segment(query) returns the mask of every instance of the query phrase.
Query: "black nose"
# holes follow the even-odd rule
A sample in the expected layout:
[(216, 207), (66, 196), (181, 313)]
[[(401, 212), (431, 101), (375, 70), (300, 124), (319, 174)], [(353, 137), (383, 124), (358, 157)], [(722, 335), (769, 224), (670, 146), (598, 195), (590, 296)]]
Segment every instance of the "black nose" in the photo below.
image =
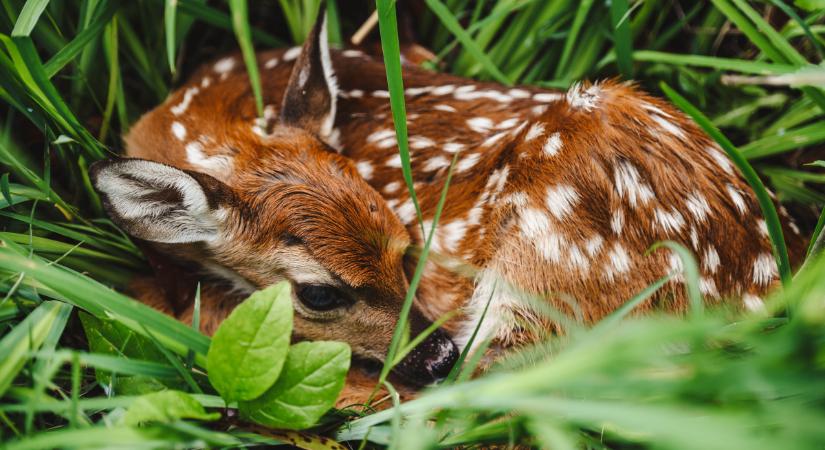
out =
[(429, 384), (444, 379), (449, 373), (458, 360), (459, 350), (446, 333), (439, 329), (427, 337), (423, 342), (416, 347), (395, 367), (395, 371), (411, 382), (421, 385)]

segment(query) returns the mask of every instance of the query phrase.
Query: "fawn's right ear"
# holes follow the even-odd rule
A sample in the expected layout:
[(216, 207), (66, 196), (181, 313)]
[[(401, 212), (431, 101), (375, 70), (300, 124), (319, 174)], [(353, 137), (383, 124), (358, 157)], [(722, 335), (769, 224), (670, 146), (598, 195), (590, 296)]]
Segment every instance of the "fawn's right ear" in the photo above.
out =
[(216, 239), (221, 224), (226, 216), (225, 206), (231, 202), (232, 193), (229, 187), (208, 175), (185, 171), (160, 163), (138, 159), (118, 159), (94, 163), (90, 169), (90, 176), (108, 214), (115, 223), (131, 235), (148, 241), (175, 244), (208, 241)]
[(280, 114), (280, 123), (305, 129), (324, 139), (331, 135), (336, 113), (337, 83), (333, 71), (328, 44), (326, 8), (322, 2), (315, 24), (307, 37), (300, 54), (293, 66), (289, 81), (285, 91)]

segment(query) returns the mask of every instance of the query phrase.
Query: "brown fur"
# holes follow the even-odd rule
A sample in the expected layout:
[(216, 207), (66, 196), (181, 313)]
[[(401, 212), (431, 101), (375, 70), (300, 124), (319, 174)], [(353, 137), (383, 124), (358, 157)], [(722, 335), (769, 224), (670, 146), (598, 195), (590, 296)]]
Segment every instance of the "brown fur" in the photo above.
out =
[[(760, 211), (753, 193), (734, 167), (728, 170), (713, 155), (721, 150), (687, 118), (665, 102), (647, 95), (632, 85), (610, 81), (577, 87), (553, 102), (540, 99), (552, 92), (524, 86), (517, 89), (404, 67), (405, 87), (430, 89), (406, 97), (414, 182), (425, 220), (431, 220), (449, 169), (443, 165), (431, 169), (433, 157), (453, 158), (445, 144), (462, 145), (457, 165), (477, 155), (478, 163), (454, 174), (440, 225), (465, 221), (466, 231), (460, 239), (438, 248), (442, 263), (429, 262), (415, 300), (420, 310), (431, 319), (467, 306), (481, 282), (454, 268), (453, 260), (464, 260), (476, 273), (493, 272), (513, 289), (502, 294), (495, 315), (544, 323), (535, 312), (506, 302), (525, 293), (542, 297), (564, 312), (579, 311), (585, 321), (594, 323), (673, 268), (669, 250), (644, 254), (656, 241), (674, 240), (696, 252), (710, 301), (764, 294), (776, 278), (754, 280), (754, 261), (771, 252), (769, 240), (759, 229)], [(234, 69), (221, 75), (207, 64), (160, 106), (143, 117), (126, 138), (129, 156), (161, 161), (180, 168), (207, 172), (241, 192), (241, 203), (263, 220), (234, 233), (221, 258), (226, 267), (248, 266), (249, 258), (262, 261), (281, 244), (270, 239), (286, 230), (307, 242), (313, 254), (349, 283), (377, 291), (379, 296), (398, 298), (406, 288), (397, 256), (408, 242), (421, 247), (424, 241), (416, 221), (406, 220), (406, 230), (397, 227), (395, 218), (376, 228), (376, 219), (398, 213), (409, 197), (399, 167), (386, 164), (399, 150), (374, 139), (376, 131), (387, 130), (394, 136), (383, 64), (368, 57), (332, 52), (340, 87), (335, 134), (328, 143), (341, 149), (341, 156), (320, 148), (301, 131), (262, 137), (253, 130), (256, 114), (248, 79), (236, 54)], [(280, 49), (258, 54), (264, 97), (272, 121), (292, 70)], [(348, 327), (317, 327), (306, 337), (350, 340), (355, 333), (366, 343), (378, 323), (396, 320), (379, 309), (363, 314)], [(541, 210), (561, 244), (561, 259), (548, 258), (547, 241), (529, 237), (527, 209)], [(231, 171), (210, 170), (187, 161), (186, 144), (199, 139), (207, 156), (228, 156), (235, 162)], [(639, 309), (684, 309), (684, 287), (676, 278)], [(648, 187), (651, 197), (631, 205), (629, 192), (618, 192), (616, 169), (630, 166), (639, 184)], [(569, 212), (549, 210), (546, 203), (548, 187), (569, 187), (576, 193)], [(542, 332), (514, 326), (497, 334), (500, 346), (535, 341)], [(783, 213), (784, 229), (794, 262), (802, 255), (802, 243), (791, 220)], [(432, 87), (473, 86), (471, 92), (493, 93), (472, 99), (456, 99), (454, 94), (433, 94)], [(698, 192), (707, 202), (703, 218), (691, 212), (686, 201)], [(630, 268), (606, 277), (616, 261), (613, 254), (619, 244)], [(218, 300), (209, 310), (208, 324), (217, 323), (230, 309)], [(171, 109), (183, 102), (186, 90), (198, 87), (183, 115), (173, 115)], [(302, 187), (275, 192), (267, 190), (280, 176)], [(187, 129), (185, 140), (175, 139), (168, 130), (175, 120)], [(489, 119), (490, 130), (475, 131), (467, 122), (479, 117)], [(467, 328), (466, 316), (451, 320), (447, 327), (456, 334)], [(562, 144), (552, 156), (543, 149), (555, 132)], [(265, 284), (266, 276), (249, 271), (240, 274), (258, 284)], [(707, 254), (712, 246), (721, 261), (714, 272)], [(664, 212), (679, 225), (669, 227), (657, 219)], [(590, 253), (586, 244), (597, 235), (603, 243)], [(373, 168), (361, 178), (354, 168), (360, 163)], [(156, 295), (142, 295), (147, 304), (161, 305)], [(619, 210), (625, 219), (616, 233), (614, 221)], [(544, 132), (527, 140), (531, 128), (541, 126)], [(574, 248), (586, 258), (586, 265), (572, 257)], [(149, 282), (136, 283), (137, 292), (150, 288)], [(513, 127), (495, 129), (513, 118)], [(362, 236), (353, 247), (352, 235)], [(574, 297), (576, 307), (563, 299)]]

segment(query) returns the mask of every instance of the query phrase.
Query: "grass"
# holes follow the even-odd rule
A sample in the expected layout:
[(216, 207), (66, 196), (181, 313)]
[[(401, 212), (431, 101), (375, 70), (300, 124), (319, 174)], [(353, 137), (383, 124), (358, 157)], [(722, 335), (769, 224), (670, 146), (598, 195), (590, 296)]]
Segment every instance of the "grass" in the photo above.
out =
[[(482, 378), (451, 374), (450, 381), (394, 408), (374, 414), (332, 414), (314, 431), (359, 445), (422, 448), (518, 443), (551, 448), (819, 448), (825, 440), (825, 384), (825, 260), (821, 230), (825, 224), (823, 158), (825, 99), (821, 86), (743, 84), (726, 75), (792, 76), (821, 71), (825, 9), (806, 9), (807, 2), (720, 0), (705, 2), (637, 1), (425, 0), (426, 12), (415, 21), (421, 42), (440, 56), (433, 69), (505, 83), (564, 88), (581, 78), (633, 77), (647, 90), (665, 95), (694, 119), (726, 150), (758, 195), (784, 281), (762, 314), (700, 308), (694, 261), (682, 251), (694, 308), (684, 317), (628, 318), (629, 309), (648, 298), (653, 289), (642, 291), (617, 312), (592, 328), (566, 318), (566, 334), (510, 356)], [(174, 421), (142, 427), (125, 426), (118, 420), (143, 392), (171, 386), (191, 393), (205, 407), (219, 411), (226, 406), (204, 381), (203, 370), (210, 340), (200, 333), (119, 293), (131, 276), (148, 270), (136, 245), (106, 219), (88, 178), (87, 165), (121, 150), (120, 137), (141, 113), (158, 103), (200, 63), (240, 47), (248, 63), (252, 50), (298, 42), (310, 28), (319, 3), (311, 0), (211, 3), (194, 0), (131, 2), (107, 0), (68, 2), (2, 0), (0, 7), (0, 157), (5, 175), (0, 178), (0, 443), (8, 448), (214, 447), (225, 448), (269, 444), (292, 437), (278, 431), (230, 426), (231, 422)], [(379, 26), (405, 179), (413, 193), (407, 144), (395, 1), (378, 0)], [(792, 274), (778, 221), (764, 184), (799, 218), (812, 250), (801, 271)], [(338, 43), (358, 27), (370, 11), (348, 10), (330, 1), (330, 37)], [(106, 354), (89, 351), (85, 332), (111, 332), (123, 339)], [(400, 326), (392, 342), (395, 355), (409, 351)]]

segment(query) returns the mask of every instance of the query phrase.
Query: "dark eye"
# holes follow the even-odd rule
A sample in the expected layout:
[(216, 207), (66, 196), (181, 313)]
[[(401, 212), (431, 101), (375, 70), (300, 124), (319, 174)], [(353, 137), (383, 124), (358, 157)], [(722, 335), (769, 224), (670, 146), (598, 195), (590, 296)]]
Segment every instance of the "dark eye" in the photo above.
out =
[(322, 285), (299, 285), (296, 289), (296, 293), (299, 300), (307, 307), (313, 310), (320, 311), (328, 311), (349, 304), (348, 298), (341, 290), (334, 287)]

